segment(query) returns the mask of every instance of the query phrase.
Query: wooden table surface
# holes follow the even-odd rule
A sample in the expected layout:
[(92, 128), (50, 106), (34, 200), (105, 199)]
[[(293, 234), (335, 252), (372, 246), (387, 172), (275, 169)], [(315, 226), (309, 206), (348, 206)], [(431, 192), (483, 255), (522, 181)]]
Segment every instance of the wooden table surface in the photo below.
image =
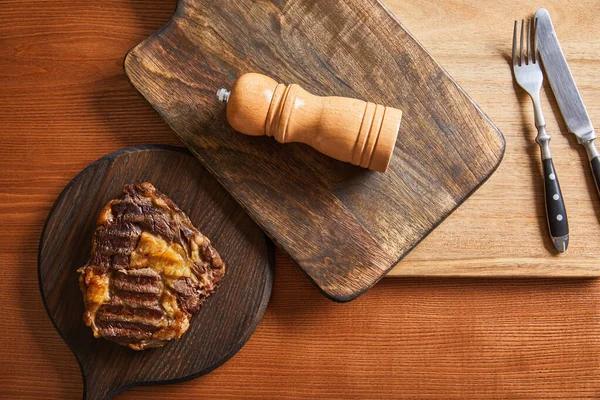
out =
[[(208, 375), (183, 384), (133, 389), (117, 397), (121, 399), (197, 398), (209, 396), (216, 399), (271, 398), (408, 398), (413, 399), (570, 398), (600, 398), (600, 283), (594, 280), (402, 278), (386, 279), (353, 303), (336, 304), (325, 299), (281, 252), (277, 252), (275, 288), (265, 318), (247, 345), (231, 361)], [(149, 143), (180, 144), (174, 134), (128, 82), (121, 67), (125, 52), (166, 22), (175, 8), (175, 0), (106, 0), (101, 3), (77, 0), (0, 0), (0, 261), (0, 346), (0, 399), (81, 398), (82, 386), (78, 365), (46, 316), (39, 294), (36, 269), (38, 241), (46, 214), (63, 187), (86, 165), (105, 154), (124, 147)], [(536, 180), (539, 164), (533, 139), (531, 107), (522, 92), (515, 93), (508, 66), (513, 19), (531, 15), (541, 4), (533, 1), (456, 1), (385, 0), (390, 9), (476, 101), (505, 134), (507, 141), (506, 159), (491, 180), (417, 248), (399, 267), (418, 272), (419, 266), (472, 265), (485, 258), (500, 270), (506, 264), (530, 266), (531, 262), (556, 265), (563, 260), (551, 254), (545, 234), (540, 182)], [(581, 227), (571, 247), (580, 258), (572, 267), (598, 266), (600, 205), (583, 155), (566, 134), (555, 104), (546, 91), (543, 101), (558, 171), (574, 225)], [(569, 6), (555, 0), (546, 2), (592, 119), (600, 121), (600, 27), (600, 1), (582, 1)], [(517, 221), (527, 223), (514, 229), (514, 235), (496, 235)]]

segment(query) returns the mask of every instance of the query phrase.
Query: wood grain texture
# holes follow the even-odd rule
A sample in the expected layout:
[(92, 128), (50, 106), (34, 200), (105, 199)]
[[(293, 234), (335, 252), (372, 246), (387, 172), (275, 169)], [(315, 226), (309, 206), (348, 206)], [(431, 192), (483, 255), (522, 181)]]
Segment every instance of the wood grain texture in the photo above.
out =
[[(111, 154), (95, 162), (79, 174), (62, 192), (49, 215), (40, 241), (39, 260), (39, 275), (40, 287), (46, 308), (55, 326), (78, 360), (85, 381), (84, 398), (90, 400), (105, 400), (130, 387), (188, 380), (211, 371), (228, 360), (246, 343), (260, 322), (270, 297), (274, 271), (272, 245), (258, 227), (207, 171), (203, 169), (190, 153), (171, 147), (144, 146), (131, 148)], [(107, 202), (121, 196), (125, 184), (151, 182), (178, 205), (218, 251), (227, 265), (226, 275), (214, 294), (191, 319), (189, 328), (181, 338), (173, 341), (161, 348), (136, 351), (103, 339), (95, 339), (90, 328), (83, 324), (84, 303), (78, 283), (77, 269), (88, 263), (98, 215)]]
[[(262, 323), (244, 348), (224, 366), (196, 380), (174, 385), (134, 388), (116, 397), (120, 400), (197, 399), (209, 395), (214, 399), (475, 399), (594, 399), (600, 397), (600, 282), (591, 280), (547, 279), (502, 279), (386, 278), (356, 301), (339, 306), (323, 297), (281, 251), (277, 251), (274, 290)], [(168, 21), (175, 8), (175, 0), (105, 0), (100, 4), (82, 0), (3, 0), (0, 7), (0, 288), (0, 367), (0, 398), (10, 400), (81, 399), (82, 385), (78, 364), (48, 319), (39, 294), (36, 269), (38, 244), (45, 218), (61, 190), (81, 170), (100, 157), (125, 147), (150, 143), (182, 144), (171, 130), (127, 81), (122, 68), (123, 54)], [(425, 270), (441, 274), (462, 273), (496, 274), (504, 271), (555, 274), (599, 269), (600, 241), (583, 239), (600, 237), (600, 206), (585, 156), (565, 133), (551, 94), (544, 92), (542, 98), (556, 164), (567, 204), (573, 238), (566, 256), (554, 257), (548, 247), (539, 159), (530, 100), (513, 88), (508, 61), (513, 20), (532, 14), (541, 4), (535, 1), (457, 1), (385, 0), (387, 6), (499, 126), (507, 140), (506, 155), (496, 174), (401, 262), (402, 272), (418, 274)], [(549, 10), (592, 120), (600, 124), (600, 38), (596, 33), (600, 24), (599, 1), (570, 2), (548, 0), (543, 3)], [(475, 69), (475, 61), (487, 62)]]
[[(504, 150), (502, 135), (463, 92), (378, 0), (285, 0), (254, 2), (242, 0), (219, 2), (208, 0), (180, 0), (173, 18), (161, 29), (132, 50), (125, 60), (125, 70), (134, 85), (156, 109), (189, 148), (265, 231), (327, 296), (337, 301), (351, 301), (372, 286), (488, 178), (500, 161)], [(334, 160), (301, 144), (280, 145), (267, 137), (249, 137), (236, 133), (226, 121), (224, 105), (216, 100), (215, 92), (222, 87), (231, 87), (238, 77), (249, 72), (263, 73), (282, 83), (296, 83), (315, 95), (333, 95), (367, 100), (402, 110), (404, 119), (387, 173), (381, 174)]]
[(406, 26), (486, 112), (503, 132), (507, 145), (502, 165), (486, 185), (482, 186), (473, 197), (454, 213), (391, 272), (391, 276), (486, 276), (525, 277), (600, 276), (600, 243), (595, 238), (600, 237), (600, 204), (586, 154), (573, 135), (568, 134), (547, 79), (542, 89), (541, 99), (548, 132), (552, 138), (550, 145), (569, 217), (570, 239), (568, 252), (558, 256), (549, 237), (545, 213), (542, 168), (538, 147), (534, 141), (536, 132), (531, 101), (525, 92), (512, 81), (510, 58), (512, 47), (511, 32), (513, 21), (531, 16), (541, 5), (549, 10), (562, 47), (591, 118), (597, 127), (600, 121), (600, 81), (593, 71), (597, 69), (600, 58), (600, 39), (597, 34), (598, 18), (591, 14), (600, 10), (599, 1), (585, 1), (574, 4), (518, 2), (487, 3), (480, 10), (463, 1), (447, 7), (431, 3), (419, 5), (399, 4), (394, 10), (403, 21), (406, 14), (413, 21)]

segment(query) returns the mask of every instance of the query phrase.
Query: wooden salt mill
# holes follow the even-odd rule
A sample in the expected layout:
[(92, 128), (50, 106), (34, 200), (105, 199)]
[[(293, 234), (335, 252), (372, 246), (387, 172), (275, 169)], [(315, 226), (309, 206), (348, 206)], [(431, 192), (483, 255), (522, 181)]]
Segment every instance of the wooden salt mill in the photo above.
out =
[(230, 124), (236, 131), (253, 136), (273, 136), (279, 143), (301, 142), (309, 145), (322, 153), (338, 160), (385, 173), (391, 158), (397, 137), (402, 115), (401, 110), (351, 98), (314, 96), (295, 84), (287, 86), (279, 83), (267, 76), (255, 73), (248, 73), (241, 76), (230, 91), (221, 88), (217, 93), (218, 100), (227, 102), (227, 118)]

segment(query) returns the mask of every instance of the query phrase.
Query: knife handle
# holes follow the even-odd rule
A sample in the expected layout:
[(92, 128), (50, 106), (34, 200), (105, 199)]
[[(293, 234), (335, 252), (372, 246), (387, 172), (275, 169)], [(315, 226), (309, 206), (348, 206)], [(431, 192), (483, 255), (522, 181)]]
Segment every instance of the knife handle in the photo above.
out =
[(590, 160), (590, 164), (592, 169), (593, 175), (598, 193), (599, 193), (600, 196), (600, 156), (597, 156)]
[[(551, 235), (558, 250), (562, 252), (561, 249), (565, 250), (568, 243), (568, 235), (569, 231), (566, 210), (559, 182), (553, 163), (552, 158), (547, 158), (542, 160), (544, 177), (545, 195), (546, 210), (549, 228)], [(598, 160), (598, 171), (600, 174), (600, 160)]]
[(595, 145), (595, 138), (586, 142), (582, 143), (586, 148), (592, 171), (597, 190), (600, 196), (600, 154), (597, 149)]

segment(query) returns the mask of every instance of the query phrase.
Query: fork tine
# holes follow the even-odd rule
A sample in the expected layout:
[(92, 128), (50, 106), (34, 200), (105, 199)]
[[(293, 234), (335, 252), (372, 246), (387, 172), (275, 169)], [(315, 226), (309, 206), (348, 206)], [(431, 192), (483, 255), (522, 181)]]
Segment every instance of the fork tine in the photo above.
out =
[(524, 65), (523, 47), (524, 47), (524, 20), (522, 20), (521, 22), (521, 26), (520, 45), (520, 64), (521, 66)]
[(513, 63), (513, 67), (514, 67), (518, 65), (517, 56), (517, 27), (518, 23), (515, 19), (514, 23), (513, 40), (512, 57)]
[(528, 64), (532, 64), (532, 57), (533, 49), (531, 43), (531, 39), (533, 35), (533, 31), (532, 33), (533, 28), (532, 19), (530, 18), (528, 19), (527, 32), (527, 56)]

